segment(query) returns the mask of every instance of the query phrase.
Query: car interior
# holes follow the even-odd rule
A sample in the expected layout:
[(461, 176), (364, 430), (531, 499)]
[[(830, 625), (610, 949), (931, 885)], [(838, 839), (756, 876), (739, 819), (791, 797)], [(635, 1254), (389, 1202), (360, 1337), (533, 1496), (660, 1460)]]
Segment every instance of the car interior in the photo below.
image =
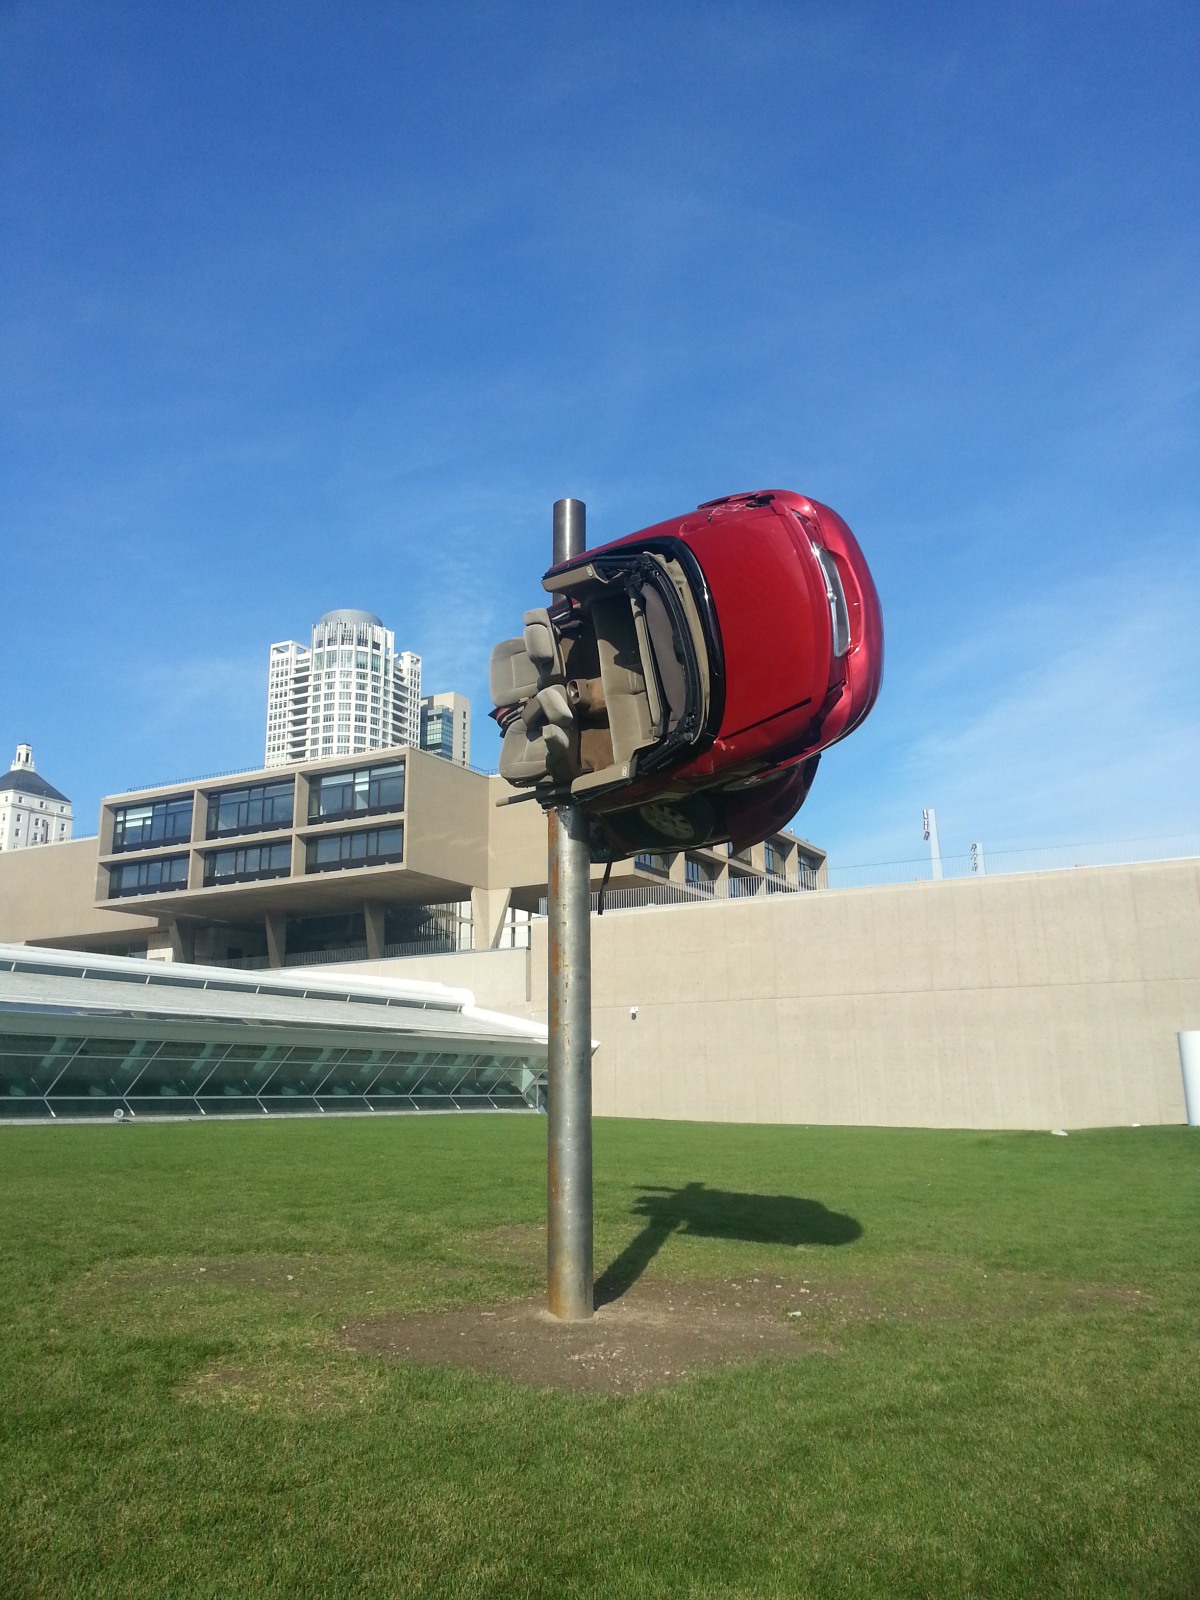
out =
[(503, 735), (499, 772), (515, 786), (586, 799), (625, 785), (649, 762), (658, 767), (678, 746), (692, 744), (707, 712), (710, 669), (699, 612), (680, 564), (656, 553), (638, 552), (630, 557), (551, 573), (543, 583), (552, 596), (550, 606), (525, 612), (522, 637), (497, 644), (490, 660), (490, 689)]

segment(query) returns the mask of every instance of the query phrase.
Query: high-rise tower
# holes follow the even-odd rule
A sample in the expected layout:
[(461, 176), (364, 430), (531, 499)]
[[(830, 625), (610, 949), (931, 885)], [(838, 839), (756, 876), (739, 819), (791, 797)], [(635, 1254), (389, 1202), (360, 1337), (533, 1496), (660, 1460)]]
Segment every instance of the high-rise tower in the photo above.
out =
[(323, 615), (313, 627), (310, 647), (289, 640), (270, 647), (265, 766), (270, 767), (399, 745), (419, 745), (421, 658), (410, 652), (396, 652), (393, 632), (371, 613), (355, 610), (334, 610)]
[(449, 692), (427, 696), (422, 699), (420, 711), (420, 747), (464, 767), (470, 764), (470, 701), (458, 693)]

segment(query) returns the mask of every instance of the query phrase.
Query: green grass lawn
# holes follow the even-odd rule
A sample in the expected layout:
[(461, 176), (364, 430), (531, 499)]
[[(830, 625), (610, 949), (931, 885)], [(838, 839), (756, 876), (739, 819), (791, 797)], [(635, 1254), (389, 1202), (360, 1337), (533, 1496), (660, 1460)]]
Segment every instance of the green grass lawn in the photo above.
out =
[[(541, 1288), (545, 1121), (532, 1117), (456, 1117), (0, 1129), (0, 1595), (144, 1596), (1084, 1596), (1198, 1596), (1200, 1581), (1200, 1135), (1181, 1128), (1023, 1135), (600, 1122), (595, 1129), (597, 1271), (620, 1259), (646, 1279), (729, 1279), (752, 1272), (845, 1289), (805, 1326), (821, 1353), (710, 1373), (625, 1399), (521, 1388), (500, 1377), (389, 1361), (343, 1349), (342, 1324), (379, 1313), (511, 1300)], [(644, 1242), (653, 1196), (700, 1184), (709, 1198)], [(798, 1236), (780, 1221), (818, 1219)]]

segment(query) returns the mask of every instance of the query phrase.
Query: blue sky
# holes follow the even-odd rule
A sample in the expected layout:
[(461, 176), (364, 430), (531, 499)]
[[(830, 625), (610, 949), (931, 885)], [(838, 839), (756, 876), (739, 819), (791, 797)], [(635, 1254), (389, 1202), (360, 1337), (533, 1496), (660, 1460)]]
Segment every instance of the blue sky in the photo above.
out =
[(593, 544), (739, 489), (793, 487), (835, 505), (860, 535), (883, 599), (888, 652), (884, 693), (869, 723), (829, 754), (797, 827), (844, 864), (919, 855), (921, 806), (936, 806), (946, 852), (1196, 830), (1200, 783), (1200, 362), (1200, 11), (1192, 4), (441, 3), (56, 3), (0, 3), (0, 520), (9, 669), (0, 692), (0, 758), (25, 739), (90, 832), (102, 793), (255, 764), (262, 756), (267, 649), (336, 605), (374, 609), (423, 660), (425, 689), (457, 688), (473, 699), (476, 762), (495, 761), (486, 697), (486, 657), (538, 595), (554, 498), (586, 499)]

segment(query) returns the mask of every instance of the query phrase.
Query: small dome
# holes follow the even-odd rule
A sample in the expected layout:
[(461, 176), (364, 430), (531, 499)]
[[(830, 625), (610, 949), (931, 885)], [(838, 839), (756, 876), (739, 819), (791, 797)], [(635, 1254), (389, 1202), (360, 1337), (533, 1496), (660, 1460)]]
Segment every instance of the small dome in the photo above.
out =
[(344, 609), (336, 609), (322, 615), (318, 622), (318, 626), (328, 623), (343, 623), (382, 627), (383, 623), (379, 617), (364, 610)]
[(0, 775), (0, 795), (19, 792), (33, 796), (69, 803), (68, 797), (59, 791), (33, 769), (32, 764), (15, 765), (5, 774)]

